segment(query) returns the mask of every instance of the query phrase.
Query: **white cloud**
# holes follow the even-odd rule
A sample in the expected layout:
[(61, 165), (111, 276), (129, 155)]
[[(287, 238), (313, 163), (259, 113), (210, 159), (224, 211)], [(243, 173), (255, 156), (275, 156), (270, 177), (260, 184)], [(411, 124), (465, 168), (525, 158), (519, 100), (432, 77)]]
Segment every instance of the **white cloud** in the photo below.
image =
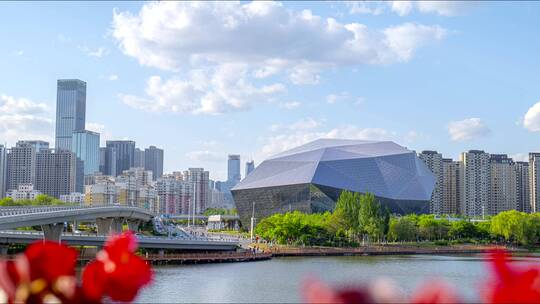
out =
[(529, 162), (529, 157), (527, 153), (517, 153), (513, 154), (507, 155), (515, 161)]
[(523, 126), (530, 131), (536, 132), (540, 132), (540, 102), (538, 102), (529, 108), (523, 119)]
[(80, 51), (81, 50), (87, 55), (91, 57), (101, 58), (108, 54), (109, 53), (108, 49), (104, 47), (100, 47), (96, 49), (90, 49), (89, 47), (85, 46), (79, 46)]
[[(284, 7), (278, 2), (165, 2), (146, 3), (136, 16), (129, 12), (114, 11), (112, 34), (119, 43), (122, 52), (137, 59), (141, 64), (174, 71), (194, 65), (208, 64), (215, 65), (223, 63), (240, 62), (249, 64), (258, 77), (266, 77), (280, 70), (273, 62), (280, 62), (280, 66), (285, 68), (292, 81), (296, 83), (317, 83), (319, 79), (317, 73), (321, 68), (339, 65), (386, 64), (410, 59), (402, 57), (403, 52), (385, 42), (388, 38), (385, 30), (369, 29), (364, 25), (357, 23), (344, 24), (334, 19), (315, 15), (310, 10), (296, 11)], [(423, 32), (425, 40), (438, 40), (443, 36), (435, 34), (442, 28), (437, 27), (435, 32), (425, 31), (431, 26), (418, 26), (410, 30), (418, 29)], [(414, 40), (407, 44), (407, 54), (416, 49)], [(430, 32), (433, 36), (427, 37)]]
[(24, 52), (23, 50), (19, 50), (13, 53), (17, 56), (21, 56), (25, 53)]
[(160, 76), (153, 76), (148, 79), (145, 91), (147, 96), (141, 97), (130, 95), (120, 95), (121, 101), (130, 106), (142, 110), (156, 112), (194, 113), (217, 114), (238, 110), (249, 109), (254, 103), (271, 101), (275, 95), (286, 91), (285, 86), (279, 83), (270, 84), (257, 87), (246, 79), (247, 69), (244, 64), (224, 64), (213, 70), (193, 70), (186, 81), (176, 78), (163, 81)]
[(470, 118), (462, 120), (449, 122), (447, 129), (451, 139), (454, 141), (466, 141), (470, 140), (475, 139), (489, 135), (491, 131), (487, 125), (479, 118)]
[(0, 94), (0, 114), (42, 114), (50, 112), (49, 107), (44, 103), (38, 103), (25, 98), (18, 98), (11, 96)]
[(383, 6), (381, 1), (373, 2), (375, 1), (347, 1), (346, 4), (349, 9), (349, 13), (352, 14), (364, 14), (379, 15), (383, 13), (384, 11), (384, 6)]
[(391, 10), (401, 16), (409, 15), (414, 9), (421, 13), (431, 14), (435, 14), (443, 16), (455, 16), (463, 14), (473, 6), (478, 5), (472, 1), (444, 1), (440, 0), (432, 1), (411, 1), (400, 0), (396, 1), (392, 1), (388, 2), (389, 7), (390, 5)]
[(96, 132), (100, 134), (100, 144), (101, 146), (105, 146), (107, 140), (112, 140), (113, 136), (111, 132), (106, 128), (104, 124), (99, 123), (95, 122), (86, 122), (86, 124), (85, 128), (90, 131)]
[(289, 110), (292, 110), (297, 108), (301, 106), (301, 103), (297, 101), (293, 101), (289, 102), (283, 102), (279, 104), (279, 107)]
[(118, 80), (119, 76), (118, 78), (118, 75), (114, 74), (110, 74), (108, 77), (108, 78), (110, 81), (114, 81)]
[(203, 151), (193, 151), (186, 153), (186, 156), (190, 159), (194, 161), (205, 162), (222, 162), (225, 160), (224, 153), (221, 153), (213, 151), (205, 150), (201, 150)]
[(341, 101), (345, 101), (351, 98), (348, 92), (342, 92), (340, 93), (327, 95), (326, 100), (327, 103), (330, 104), (334, 104)]
[(386, 36), (385, 42), (389, 48), (395, 52), (401, 60), (406, 61), (411, 58), (418, 47), (422, 46), (435, 38), (437, 40), (442, 39), (446, 34), (446, 30), (438, 26), (428, 26), (411, 23), (406, 23), (398, 26), (387, 28), (384, 32)]
[(44, 140), (53, 143), (52, 135), (54, 132), (53, 120), (49, 118), (37, 116), (32, 114), (10, 114), (6, 115), (2, 114), (0, 117), (0, 138), (4, 141), (8, 143), (8, 145), (14, 145), (17, 140)]

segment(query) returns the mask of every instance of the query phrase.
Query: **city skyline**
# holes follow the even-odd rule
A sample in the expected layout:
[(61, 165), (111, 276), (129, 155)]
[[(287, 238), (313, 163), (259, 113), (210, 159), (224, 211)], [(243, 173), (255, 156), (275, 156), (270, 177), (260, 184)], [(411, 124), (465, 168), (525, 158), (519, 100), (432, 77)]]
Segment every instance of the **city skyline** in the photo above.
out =
[[(18, 140), (45, 140), (54, 144), (54, 123), (57, 79), (81, 79), (87, 83), (86, 129), (101, 133), (102, 148), (106, 140), (134, 140), (140, 148), (154, 145), (168, 151), (163, 170), (169, 172), (190, 167), (203, 167), (210, 171), (212, 180), (226, 180), (227, 154), (241, 154), (241, 173), (245, 172), (243, 161), (254, 158), (256, 165), (273, 154), (319, 137), (333, 137), (380, 140), (389, 139), (416, 151), (435, 150), (456, 160), (462, 151), (480, 149), (493, 154), (505, 153), (516, 160), (527, 160), (528, 153), (540, 151), (536, 131), (540, 131), (540, 98), (536, 88), (539, 63), (533, 59), (540, 49), (540, 42), (530, 38), (532, 29), (539, 27), (540, 4), (530, 2), (515, 6), (505, 3), (428, 2), (421, 4), (404, 2), (385, 3), (369, 2), (333, 3), (280, 3), (205, 4), (195, 7), (188, 3), (67, 3), (62, 6), (1, 3), (0, 18), (7, 28), (19, 28), (18, 32), (1, 32), (0, 36), (11, 43), (1, 51), (4, 73), (0, 77), (0, 140), (10, 148)], [(203, 47), (197, 40), (178, 41), (171, 37), (189, 37), (200, 23), (212, 16), (229, 22), (207, 24), (208, 34), (223, 33), (224, 41)], [(263, 16), (284, 22), (294, 20), (283, 39), (296, 39), (307, 45), (319, 47), (318, 51), (272, 47), (282, 41)], [(152, 23), (166, 7), (174, 19), (188, 21), (195, 26), (179, 23), (184, 29), (167, 28), (165, 23)], [(352, 40), (365, 48), (356, 49), (344, 48), (343, 40), (352, 39), (353, 33), (365, 35), (362, 41)], [(236, 45), (251, 46), (262, 32), (270, 38), (254, 46), (255, 54)], [(236, 38), (226, 34), (226, 28), (247, 33)], [(323, 31), (326, 35), (311, 35), (311, 30), (319, 33), (332, 25), (336, 31)], [(176, 34), (162, 37), (158, 33), (166, 31)], [(221, 10), (212, 10), (211, 5), (223, 5)], [(39, 34), (35, 30), (36, 20), (40, 20)], [(144, 26), (149, 31), (137, 37)], [(145, 60), (144, 54), (151, 54), (152, 60)]]

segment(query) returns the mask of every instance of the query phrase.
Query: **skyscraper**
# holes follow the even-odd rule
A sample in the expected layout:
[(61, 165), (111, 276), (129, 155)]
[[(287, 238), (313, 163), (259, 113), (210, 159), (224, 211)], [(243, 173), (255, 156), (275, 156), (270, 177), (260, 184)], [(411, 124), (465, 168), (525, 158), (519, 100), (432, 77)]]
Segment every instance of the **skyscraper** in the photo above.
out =
[(84, 175), (95, 174), (93, 173), (99, 172), (100, 158), (100, 146), (99, 148), (100, 137), (99, 133), (94, 132), (86, 130), (78, 130), (73, 132), (72, 139), (72, 150), (75, 154), (83, 163), (84, 170), (83, 171)]
[(530, 196), (531, 212), (540, 212), (540, 179), (539, 181), (540, 175), (540, 153), (529, 153), (529, 176), (530, 192)]
[(246, 177), (255, 169), (255, 165), (253, 160), (246, 162), (245, 167), (245, 177)]
[(77, 158), (73, 152), (65, 150), (48, 149), (50, 150), (43, 150), (36, 154), (36, 178), (35, 189), (40, 191), (45, 194), (58, 198), (62, 195), (69, 194), (76, 191), (81, 192), (82, 190), (81, 183), (84, 181), (78, 180), (77, 170), (83, 170), (82, 162)]
[(36, 151), (35, 146), (26, 142), (20, 141), (17, 142), (15, 147), (11, 147), (7, 156), (7, 186), (6, 190), (17, 190), (19, 184), (35, 184), (36, 178)]
[(240, 171), (240, 155), (228, 155), (228, 178), (227, 180), (230, 184), (231, 188), (239, 182), (240, 182), (241, 178)]
[(155, 180), (163, 175), (164, 150), (151, 146), (149, 148), (145, 149), (144, 154), (144, 166), (145, 170), (149, 170), (153, 172), (153, 179)]
[(516, 188), (517, 182), (516, 177), (516, 173), (513, 160), (505, 154), (490, 154), (490, 179), (489, 202), (489, 215), (495, 215), (503, 211), (517, 209), (517, 193)]
[(59, 149), (70, 150), (71, 152), (72, 134), (75, 130), (83, 130), (85, 127), (86, 103), (86, 82), (76, 79), (57, 80), (57, 93), (56, 116), (56, 135), (55, 148)]
[(115, 175), (120, 175), (123, 171), (128, 170), (134, 166), (135, 152), (135, 142), (128, 140), (119, 140), (115, 141), (106, 141), (106, 148), (114, 148), (116, 156), (115, 160), (116, 162), (116, 166)]
[(530, 197), (529, 170), (529, 162), (515, 162), (516, 179), (517, 207), (519, 211), (530, 213), (531, 211)]
[(435, 187), (433, 191), (430, 203), (430, 212), (434, 214), (442, 214), (443, 178), (443, 165), (442, 154), (438, 153), (435, 151), (422, 151), (418, 156), (426, 165), (436, 177), (436, 182)]
[(445, 214), (452, 215), (459, 213), (459, 203), (460, 199), (459, 190), (459, 169), (460, 167), (459, 162), (454, 161), (451, 159), (443, 159), (443, 174), (442, 197), (442, 201), (441, 214)]
[(145, 151), (138, 148), (135, 148), (134, 167), (143, 168), (145, 168)]
[(4, 197), (5, 197), (6, 192), (7, 178), (7, 149), (4, 145), (0, 145), (0, 199)]
[(460, 213), (466, 216), (483, 216), (488, 214), (490, 182), (490, 169), (489, 154), (479, 150), (471, 150), (460, 154), (460, 163), (461, 167), (460, 174), (460, 188), (461, 200)]

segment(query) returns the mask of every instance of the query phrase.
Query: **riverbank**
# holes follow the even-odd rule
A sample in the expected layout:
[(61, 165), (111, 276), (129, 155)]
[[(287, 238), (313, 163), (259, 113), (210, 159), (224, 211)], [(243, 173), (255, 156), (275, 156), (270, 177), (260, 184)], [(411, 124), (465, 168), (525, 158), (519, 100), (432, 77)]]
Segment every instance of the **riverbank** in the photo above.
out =
[(519, 248), (509, 248), (504, 246), (492, 245), (459, 245), (443, 246), (409, 245), (393, 244), (391, 245), (372, 245), (353, 248), (323, 247), (296, 247), (280, 246), (264, 248), (264, 251), (271, 253), (274, 257), (295, 256), (342, 256), (365, 255), (419, 255), (462, 254), (471, 254), (486, 253), (496, 250), (503, 249), (512, 252), (528, 252), (528, 250)]

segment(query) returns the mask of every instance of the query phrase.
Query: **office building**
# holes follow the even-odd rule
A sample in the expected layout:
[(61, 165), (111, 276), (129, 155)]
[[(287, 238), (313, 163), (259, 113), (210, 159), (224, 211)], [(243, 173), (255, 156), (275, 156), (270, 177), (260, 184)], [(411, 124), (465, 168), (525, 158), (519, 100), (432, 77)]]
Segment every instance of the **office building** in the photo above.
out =
[(145, 149), (144, 154), (144, 166), (145, 170), (149, 170), (152, 171), (154, 179), (155, 180), (163, 175), (164, 152), (163, 150), (158, 148), (154, 146), (150, 146), (149, 148)]
[(72, 150), (75, 154), (83, 163), (83, 171), (84, 175), (89, 175), (94, 173), (99, 172), (100, 160), (100, 149), (99, 145), (100, 141), (100, 137), (99, 133), (94, 132), (86, 130), (78, 130), (73, 132), (72, 139)]
[(384, 209), (388, 208), (391, 213), (407, 214), (412, 213), (428, 213), (431, 196), (435, 185), (436, 179), (427, 166), (417, 156), (415, 152), (389, 141), (372, 141), (329, 139), (320, 139), (273, 156), (263, 162), (248, 176), (232, 189), (235, 204), (243, 226), (248, 228), (254, 208), (256, 218), (261, 219), (275, 214), (298, 210), (305, 213), (332, 211), (340, 194), (344, 190), (361, 193), (373, 193)]
[(483, 216), (488, 215), (489, 209), (490, 173), (490, 155), (480, 150), (471, 150), (460, 154), (460, 165), (462, 166), (460, 180), (460, 186), (461, 202), (460, 210), (462, 215), (469, 216)]
[(30, 184), (34, 185), (36, 181), (36, 150), (35, 146), (26, 142), (21, 141), (17, 142), (15, 147), (11, 147), (7, 155), (7, 181), (6, 190), (17, 190), (19, 184)]
[(78, 178), (83, 175), (77, 173), (83, 169), (82, 162), (78, 159), (72, 151), (64, 150), (48, 149), (50, 150), (43, 150), (36, 154), (36, 178), (35, 189), (40, 191), (43, 193), (56, 198), (60, 198), (60, 195), (65, 195), (74, 192), (82, 192), (83, 181)]
[(443, 161), (442, 154), (438, 153), (435, 151), (423, 151), (417, 156), (422, 160), (431, 171), (435, 175), (436, 179), (435, 187), (433, 191), (430, 203), (430, 213), (439, 215), (444, 213), (442, 212), (443, 180)]
[(73, 132), (77, 130), (83, 130), (85, 127), (86, 103), (86, 83), (83, 81), (74, 79), (57, 80), (57, 92), (56, 115), (56, 128), (55, 149), (62, 149), (71, 151), (72, 139)]
[(452, 215), (459, 214), (459, 205), (460, 200), (459, 187), (459, 180), (460, 172), (459, 174), (460, 167), (459, 162), (454, 161), (451, 159), (443, 159), (443, 171), (442, 194), (442, 199), (441, 214)]
[(531, 211), (530, 195), (529, 172), (529, 162), (519, 162), (519, 161), (515, 162), (516, 180), (516, 187), (517, 209), (520, 211), (530, 213)]
[(0, 145), (0, 199), (4, 197), (5, 197), (7, 189), (7, 149), (4, 145)]
[(8, 191), (5, 197), (9, 197), (15, 201), (22, 200), (34, 200), (39, 195), (43, 193), (39, 192), (41, 191), (35, 190), (33, 185), (29, 183), (20, 183), (17, 187), (17, 189), (13, 189)]
[(241, 180), (240, 169), (240, 155), (228, 155), (228, 176), (227, 180), (231, 186), (231, 187), (237, 184)]
[(192, 213), (199, 214), (204, 212), (208, 205), (209, 172), (201, 168), (190, 168), (186, 171), (184, 171), (184, 180), (189, 183), (192, 191), (191, 200), (190, 212)]
[(529, 176), (530, 194), (530, 198), (531, 212), (540, 212), (540, 179), (539, 181), (540, 175), (540, 153), (529, 153)]
[(245, 167), (245, 177), (246, 177), (255, 169), (255, 165), (253, 160), (246, 162)]
[(145, 168), (145, 155), (144, 150), (138, 149), (140, 148), (135, 148), (135, 152), (134, 163), (133, 167), (141, 168)]
[(103, 175), (112, 176), (116, 176), (117, 174), (116, 167), (117, 169), (116, 162), (117, 158), (116, 153), (116, 148), (112, 147), (100, 147), (100, 171)]
[[(106, 175), (113, 175), (121, 174), (123, 171), (128, 170), (134, 166), (135, 152), (135, 142), (128, 140), (119, 140), (115, 141), (107, 141), (105, 146), (109, 149), (114, 148), (116, 166), (115, 173), (110, 167), (110, 172)], [(108, 151), (112, 153), (112, 149)], [(108, 155), (112, 157), (112, 154)]]
[(488, 209), (490, 215), (495, 215), (503, 211), (518, 209), (516, 185), (517, 187), (516, 172), (513, 160), (505, 154), (490, 154), (490, 178), (489, 201)]

